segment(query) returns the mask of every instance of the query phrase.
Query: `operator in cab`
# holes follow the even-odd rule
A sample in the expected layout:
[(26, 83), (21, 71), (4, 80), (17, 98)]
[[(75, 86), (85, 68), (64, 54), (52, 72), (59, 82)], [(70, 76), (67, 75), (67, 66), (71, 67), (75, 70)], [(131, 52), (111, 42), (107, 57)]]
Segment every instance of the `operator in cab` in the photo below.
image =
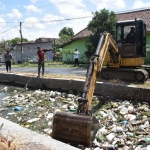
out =
[(131, 27), (130, 33), (127, 34), (126, 39), (126, 43), (129, 43), (134, 44), (135, 42), (135, 28), (133, 27)]

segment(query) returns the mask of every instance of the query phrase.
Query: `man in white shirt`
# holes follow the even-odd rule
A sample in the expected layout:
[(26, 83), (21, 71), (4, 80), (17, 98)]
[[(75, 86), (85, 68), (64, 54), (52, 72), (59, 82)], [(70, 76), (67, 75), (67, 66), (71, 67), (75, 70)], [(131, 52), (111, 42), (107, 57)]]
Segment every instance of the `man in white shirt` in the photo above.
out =
[(79, 60), (78, 62), (79, 54), (79, 53), (77, 49), (75, 49), (74, 56), (75, 63), (74, 66), (78, 65), (79, 67)]

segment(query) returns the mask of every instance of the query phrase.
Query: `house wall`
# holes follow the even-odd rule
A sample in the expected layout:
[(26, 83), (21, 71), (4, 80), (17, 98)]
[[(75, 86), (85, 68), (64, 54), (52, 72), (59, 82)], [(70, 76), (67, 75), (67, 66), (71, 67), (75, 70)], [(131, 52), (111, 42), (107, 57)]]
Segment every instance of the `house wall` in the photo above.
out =
[(0, 62), (5, 62), (5, 56), (4, 58), (5, 54), (2, 52), (0, 52)]
[[(23, 62), (27, 60), (27, 58), (30, 58), (37, 57), (37, 48), (38, 46), (42, 48), (43, 49), (48, 49), (52, 48), (52, 43), (50, 42), (45, 42), (43, 43), (27, 43), (23, 44), (22, 49), (23, 50), (22, 59)], [(21, 61), (21, 46), (20, 44), (16, 46), (15, 51), (13, 51), (11, 52), (13, 56), (13, 58), (17, 64), (18, 61)], [(48, 54), (50, 53), (46, 52), (45, 54), (45, 58), (48, 58)]]
[(150, 45), (150, 33), (147, 33), (146, 38), (146, 44), (149, 45)]
[[(80, 51), (79, 58), (79, 62), (87, 62), (87, 60), (84, 60), (83, 57), (85, 56), (84, 53), (86, 50), (87, 50), (85, 45), (86, 39), (80, 39), (76, 41), (74, 41), (70, 44), (67, 45), (63, 47), (63, 50), (71, 50), (75, 51), (73, 50), (78, 49), (79, 53)], [(62, 59), (63, 61), (67, 61), (74, 62), (74, 59), (73, 54), (70, 54), (66, 56), (66, 54), (63, 54), (63, 58)]]
[(144, 60), (145, 65), (146, 64), (150, 64), (150, 33), (147, 33), (146, 38), (146, 44), (148, 47), (146, 52), (146, 56)]

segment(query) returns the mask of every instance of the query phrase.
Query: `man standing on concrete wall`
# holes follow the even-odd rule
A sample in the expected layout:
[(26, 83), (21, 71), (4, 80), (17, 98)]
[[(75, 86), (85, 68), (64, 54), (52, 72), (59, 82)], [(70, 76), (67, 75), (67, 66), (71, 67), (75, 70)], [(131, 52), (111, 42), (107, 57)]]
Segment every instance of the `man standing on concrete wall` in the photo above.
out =
[(42, 66), (42, 77), (44, 77), (44, 64), (45, 66), (44, 59), (44, 53), (48, 51), (51, 51), (51, 49), (47, 50), (49, 49), (42, 49), (39, 47), (37, 47), (37, 51), (38, 49), (37, 54), (39, 59), (38, 62), (38, 77), (40, 77), (40, 70)]
[(8, 49), (5, 55), (6, 69), (8, 73), (8, 69), (10, 73), (11, 71), (11, 63), (12, 55)]

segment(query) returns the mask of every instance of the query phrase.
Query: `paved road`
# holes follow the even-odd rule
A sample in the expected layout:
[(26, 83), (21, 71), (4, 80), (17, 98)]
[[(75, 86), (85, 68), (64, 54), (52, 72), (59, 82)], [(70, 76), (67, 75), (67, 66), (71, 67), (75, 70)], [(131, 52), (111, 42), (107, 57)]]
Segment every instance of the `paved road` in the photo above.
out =
[[(46, 66), (45, 71), (45, 73), (48, 74), (54, 74), (69, 75), (74, 75), (81, 76), (85, 76), (86, 74), (87, 69), (79, 68), (74, 67), (76, 68), (47, 68)], [(31, 67), (17, 68), (13, 68), (12, 66), (12, 72), (16, 72), (29, 73), (37, 73), (37, 68), (33, 67), (35, 68)], [(0, 67), (0, 71), (6, 71), (5, 67), (1, 66), (3, 67)]]

